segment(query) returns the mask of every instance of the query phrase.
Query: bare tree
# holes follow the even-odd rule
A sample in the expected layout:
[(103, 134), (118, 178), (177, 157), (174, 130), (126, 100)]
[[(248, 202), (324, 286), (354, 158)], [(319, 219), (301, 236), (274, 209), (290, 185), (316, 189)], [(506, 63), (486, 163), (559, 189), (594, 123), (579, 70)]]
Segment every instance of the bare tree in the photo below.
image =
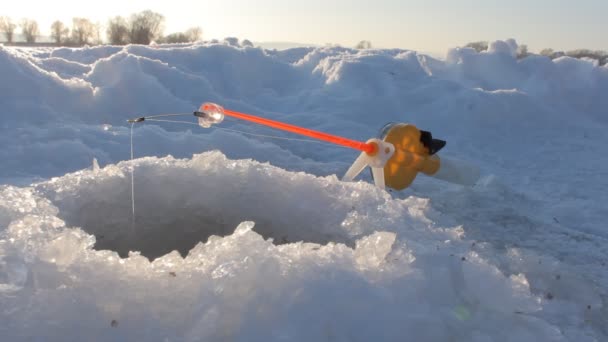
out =
[(117, 45), (124, 45), (128, 44), (129, 40), (129, 31), (128, 24), (126, 19), (120, 16), (116, 16), (108, 21), (106, 32), (107, 38), (110, 44)]
[(27, 43), (35, 43), (36, 39), (36, 38), (40, 33), (37, 22), (35, 20), (27, 19), (23, 19), (20, 24), (22, 30), (22, 34), (24, 37)]
[(73, 18), (72, 37), (75, 44), (82, 45), (89, 44), (91, 39), (94, 37), (95, 31), (95, 25), (89, 20), (85, 18)]
[(202, 29), (199, 27), (191, 28), (184, 32), (180, 32), (169, 34), (160, 41), (167, 43), (185, 43), (199, 41), (202, 37)]
[(468, 43), (468, 44), (464, 46), (467, 47), (475, 49), (478, 53), (483, 51), (487, 51), (488, 49), (488, 42), (486, 41), (477, 41), (479, 42), (474, 42)]
[(540, 55), (550, 57), (554, 54), (554, 50), (550, 48), (544, 48), (546, 49), (542, 49), (539, 53)]
[(546, 49), (542, 49), (539, 53), (540, 55), (545, 56), (551, 59), (554, 59), (565, 56), (567, 54), (562, 51), (554, 51), (553, 49), (549, 48), (544, 48)]
[(130, 19), (130, 30), (129, 34), (131, 43), (149, 45), (152, 41), (161, 37), (162, 37), (164, 17), (160, 14), (148, 10), (132, 15)]
[(102, 38), (101, 31), (103, 26), (102, 25), (100, 22), (97, 22), (93, 24), (93, 43), (97, 45), (101, 45), (102, 43)]
[(52, 23), (51, 28), (51, 37), (53, 38), (57, 45), (63, 44), (69, 35), (69, 29), (60, 21), (56, 21)]
[(596, 60), (599, 66), (606, 64), (606, 59), (608, 59), (608, 53), (604, 51), (598, 50), (594, 51), (587, 49), (579, 49), (566, 52), (566, 56), (567, 56), (579, 59), (584, 58)]
[(199, 27), (195, 27), (188, 29), (185, 33), (185, 34), (190, 42), (195, 42), (201, 40), (202, 36), (202, 29)]
[(574, 58), (587, 58), (596, 60), (599, 66), (607, 65), (608, 61), (608, 52), (599, 50), (593, 51), (586, 49), (582, 49), (574, 50), (566, 52), (559, 51), (555, 51), (549, 48), (544, 48), (539, 53), (540, 55), (545, 56), (551, 59), (555, 59), (560, 57), (567, 56)]
[(357, 49), (371, 49), (372, 47), (372, 45), (370, 41), (362, 40), (354, 47)]
[(0, 32), (4, 33), (6, 38), (7, 43), (12, 43), (13, 41), (14, 36), (14, 32), (16, 28), (16, 24), (12, 23), (12, 20), (8, 17), (0, 17)]
[(173, 33), (168, 35), (162, 39), (162, 42), (171, 44), (180, 43), (186, 43), (190, 41), (189, 37), (184, 33), (180, 32), (176, 33)]
[(528, 48), (526, 44), (522, 44), (518, 46), (516, 54), (517, 54), (517, 59), (521, 59), (529, 56), (530, 54), (528, 50)]

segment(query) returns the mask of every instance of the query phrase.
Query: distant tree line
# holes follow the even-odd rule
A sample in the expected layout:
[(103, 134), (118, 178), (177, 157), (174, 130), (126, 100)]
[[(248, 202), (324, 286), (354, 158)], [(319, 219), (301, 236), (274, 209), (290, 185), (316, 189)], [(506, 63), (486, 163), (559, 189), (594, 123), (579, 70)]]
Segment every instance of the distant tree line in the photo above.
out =
[[(549, 48), (541, 50), (538, 54), (544, 56), (554, 59), (565, 56), (579, 59), (582, 58), (586, 58), (597, 61), (598, 65), (602, 66), (608, 64), (608, 52), (599, 50), (579, 49), (568, 51), (555, 51)], [(488, 41), (469, 42), (466, 46), (474, 49), (478, 52), (486, 51), (488, 48)], [(534, 54), (529, 52), (526, 44), (518, 45), (517, 58), (521, 59)]]
[[(103, 43), (102, 30), (105, 26), (106, 40), (111, 45), (142, 44), (147, 45), (153, 42), (164, 43), (184, 43), (197, 41), (202, 38), (202, 31), (200, 27), (191, 28), (184, 32), (172, 33), (164, 37), (164, 16), (149, 10), (138, 13), (134, 13), (127, 18), (119, 16), (109, 19), (106, 25), (95, 23), (85, 18), (76, 17), (72, 19), (71, 27), (60, 21), (53, 22), (50, 28), (50, 36), (56, 46), (71, 46), (98, 45)], [(15, 33), (17, 28), (21, 28), (21, 35), (26, 43), (34, 44), (40, 36), (40, 30), (36, 21), (31, 19), (24, 19), (18, 24), (14, 23), (10, 17), (0, 17), (0, 36), (7, 44), (15, 44)]]
[(555, 51), (552, 49), (547, 48), (540, 51), (539, 55), (543, 55), (553, 59), (565, 56), (576, 58), (586, 58), (596, 60), (600, 66), (608, 65), (608, 52), (599, 50), (579, 49), (564, 52), (562, 51)]
[(361, 41), (355, 45), (355, 49), (371, 49), (372, 47), (371, 41), (363, 40)]

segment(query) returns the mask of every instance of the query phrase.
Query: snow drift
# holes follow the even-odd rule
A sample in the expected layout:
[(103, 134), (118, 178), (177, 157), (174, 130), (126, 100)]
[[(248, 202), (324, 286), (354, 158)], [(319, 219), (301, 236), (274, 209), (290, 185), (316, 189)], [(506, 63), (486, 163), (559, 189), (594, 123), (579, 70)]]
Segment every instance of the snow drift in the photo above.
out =
[[(0, 304), (3, 309), (0, 329), (7, 340), (155, 340), (168, 341), (231, 340), (325, 340), (600, 341), (606, 339), (608, 235), (605, 230), (607, 157), (606, 118), (608, 69), (568, 57), (555, 60), (534, 56), (519, 61), (514, 58), (515, 41), (494, 42), (486, 53), (464, 48), (451, 49), (443, 61), (405, 50), (356, 50), (333, 47), (269, 51), (230, 42), (192, 45), (105, 47), (74, 49), (16, 49), (0, 47), (0, 173), (3, 184), (0, 188)], [(335, 147), (169, 123), (147, 124), (134, 128), (135, 153), (140, 158), (129, 162), (129, 128), (124, 120), (135, 116), (192, 111), (205, 101), (360, 140), (374, 136), (385, 121), (411, 122), (448, 141), (444, 154), (470, 160), (481, 167), (485, 176), (475, 188), (464, 188), (421, 177), (405, 192), (388, 194), (365, 182), (345, 183), (338, 180), (357, 154)], [(221, 127), (258, 134), (290, 137), (277, 132), (228, 120)], [(130, 170), (135, 174), (135, 217), (131, 215)], [(95, 157), (103, 168), (89, 166)]]
[[(103, 163), (125, 160), (125, 138), (123, 134), (109, 135), (99, 131), (102, 124), (125, 126), (125, 118), (163, 113), (190, 112), (206, 101), (216, 102), (230, 108), (365, 140), (370, 137), (387, 121), (412, 121), (444, 137), (470, 141), (470, 135), (501, 138), (516, 130), (535, 131), (543, 123), (568, 120), (573, 129), (598, 121), (606, 123), (606, 97), (602, 95), (608, 90), (608, 69), (585, 61), (565, 57), (554, 61), (544, 57), (534, 56), (518, 61), (511, 54), (512, 45), (497, 41), (488, 52), (478, 53), (471, 49), (456, 48), (449, 51), (445, 62), (412, 51), (392, 50), (356, 50), (340, 48), (295, 49), (280, 52), (218, 44), (208, 44), (166, 48), (137, 46), (44, 50), (19, 50), (0, 47), (0, 105), (3, 111), (0, 127), (5, 128), (3, 160), (15, 160), (1, 169), (5, 178), (58, 176), (66, 170), (74, 171), (88, 166), (93, 156)], [(142, 155), (176, 153), (186, 156), (209, 148), (208, 144), (223, 144), (215, 137), (206, 144), (184, 151), (183, 146), (174, 147), (179, 136), (174, 134), (146, 139), (148, 133), (136, 140), (145, 146), (148, 141), (154, 141), (154, 148), (140, 150)], [(341, 150), (313, 149), (303, 145), (274, 141), (299, 156), (327, 162), (343, 154)], [(38, 155), (41, 163), (50, 165), (42, 169), (27, 159), (15, 158), (25, 153)], [(69, 155), (72, 160), (68, 168), (58, 155)], [(184, 131), (184, 127), (166, 124), (165, 129)], [(56, 144), (70, 145), (51, 149)], [(67, 147), (66, 154), (56, 151)], [(87, 125), (71, 131), (78, 124)], [(339, 161), (351, 160), (349, 155)]]

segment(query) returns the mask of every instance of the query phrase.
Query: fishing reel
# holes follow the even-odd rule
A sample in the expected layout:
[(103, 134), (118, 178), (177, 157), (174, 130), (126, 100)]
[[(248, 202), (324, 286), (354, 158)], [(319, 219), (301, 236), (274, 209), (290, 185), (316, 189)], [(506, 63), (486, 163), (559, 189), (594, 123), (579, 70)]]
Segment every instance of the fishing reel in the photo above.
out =
[(430, 132), (418, 129), (415, 125), (404, 123), (390, 123), (382, 128), (378, 138), (371, 139), (366, 142), (378, 146), (377, 151), (372, 154), (365, 152), (361, 154), (345, 174), (342, 180), (351, 181), (366, 167), (370, 166), (372, 173), (372, 177), (376, 186), (383, 189), (387, 187), (397, 190), (403, 190), (411, 184), (419, 173), (453, 183), (464, 185), (473, 185), (479, 177), (479, 170), (474, 166), (462, 161), (451, 159), (441, 158), (436, 154), (446, 145), (446, 141), (434, 138)]

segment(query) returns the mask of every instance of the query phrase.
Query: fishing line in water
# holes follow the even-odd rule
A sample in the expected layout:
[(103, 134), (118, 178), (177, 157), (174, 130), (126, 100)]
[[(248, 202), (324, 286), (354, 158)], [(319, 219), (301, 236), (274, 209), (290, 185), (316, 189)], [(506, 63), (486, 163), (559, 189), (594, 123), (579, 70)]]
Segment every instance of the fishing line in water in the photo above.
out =
[(134, 174), (134, 167), (135, 169), (134, 160), (134, 145), (133, 140), (134, 124), (138, 122), (142, 122), (148, 119), (154, 120), (154, 118), (165, 117), (188, 116), (193, 115), (190, 113), (172, 113), (168, 114), (164, 114), (154, 115), (127, 120), (131, 123), (130, 132), (130, 153), (131, 193), (131, 207), (132, 211), (131, 220), (131, 228), (134, 233), (135, 227), (135, 197)]
[(131, 160), (130, 162), (131, 180), (131, 198), (132, 214), (131, 227), (134, 232), (135, 224), (135, 196), (134, 191), (135, 193), (134, 184), (134, 158), (133, 135), (133, 128), (135, 123), (131, 123), (130, 132), (130, 156)]

